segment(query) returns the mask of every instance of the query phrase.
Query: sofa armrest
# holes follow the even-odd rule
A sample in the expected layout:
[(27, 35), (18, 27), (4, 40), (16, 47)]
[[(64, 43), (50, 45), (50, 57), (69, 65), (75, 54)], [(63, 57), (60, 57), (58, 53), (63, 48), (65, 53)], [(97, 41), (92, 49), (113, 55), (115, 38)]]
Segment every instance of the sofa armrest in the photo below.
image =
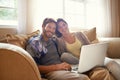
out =
[(100, 42), (101, 41), (107, 41), (109, 43), (108, 47), (107, 56), (111, 58), (120, 58), (120, 38), (115, 38), (117, 37), (112, 38), (108, 38), (102, 37), (104, 38), (98, 38)]
[(0, 79), (3, 80), (10, 80), (8, 79), (15, 80), (41, 80), (41, 78), (40, 73), (36, 64), (33, 59), (28, 52), (27, 52), (23, 49), (17, 46), (10, 44), (4, 43), (0, 43)]

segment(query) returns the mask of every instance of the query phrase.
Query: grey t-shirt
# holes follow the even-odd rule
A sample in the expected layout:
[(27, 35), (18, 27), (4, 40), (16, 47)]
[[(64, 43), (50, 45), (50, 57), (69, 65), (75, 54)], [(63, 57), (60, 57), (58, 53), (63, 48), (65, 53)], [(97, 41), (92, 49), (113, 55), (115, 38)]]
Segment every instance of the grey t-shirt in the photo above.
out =
[(35, 60), (37, 64), (42, 65), (46, 65), (57, 64), (61, 63), (61, 60), (59, 55), (54, 41), (50, 39), (46, 42), (42, 40), (42, 45), (43, 43), (48, 52), (44, 55), (39, 57), (36, 55), (39, 53), (36, 53), (35, 48), (34, 50), (29, 43), (26, 48), (26, 49), (34, 59)]
[(45, 55), (40, 57), (40, 64), (43, 65), (48, 65), (61, 63), (60, 57), (57, 51), (57, 49), (55, 43), (51, 40), (48, 41), (44, 44), (46, 44), (45, 48), (46, 47), (48, 51)]

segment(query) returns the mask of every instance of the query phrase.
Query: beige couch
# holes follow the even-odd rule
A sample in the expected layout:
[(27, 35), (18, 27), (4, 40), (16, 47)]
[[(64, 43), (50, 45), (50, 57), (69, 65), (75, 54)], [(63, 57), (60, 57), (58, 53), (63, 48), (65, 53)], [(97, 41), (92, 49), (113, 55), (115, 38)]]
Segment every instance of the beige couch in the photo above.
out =
[(104, 42), (105, 41), (109, 43), (107, 53), (107, 57), (114, 59), (114, 60), (120, 64), (120, 37), (98, 37), (96, 32), (96, 28), (94, 26), (94, 28), (87, 30), (82, 30), (82, 32), (84, 32), (92, 44), (93, 43), (102, 42), (103, 41)]
[(25, 52), (25, 47), (27, 39), (30, 39), (28, 38), (39, 33), (39, 31), (37, 31), (33, 33), (26, 35), (15, 35), (16, 33), (16, 29), (9, 28), (9, 29), (2, 28), (1, 30), (0, 28), (0, 80), (42, 80), (40, 74), (40, 73), (36, 64), (32, 57), (31, 57), (29, 53), (28, 54), (26, 50)]
[[(40, 73), (37, 68), (37, 65), (36, 64), (30, 55), (25, 50), (27, 40), (32, 36), (39, 34), (39, 31), (36, 31), (32, 33), (24, 35), (16, 34), (16, 32), (17, 31), (11, 31), (16, 29), (5, 30), (7, 29), (0, 29), (0, 34), (3, 32), (5, 33), (6, 31), (6, 34), (4, 34), (0, 35), (0, 42), (1, 43), (6, 43), (4, 44), (0, 44), (0, 78), (2, 80), (41, 80), (41, 76), (39, 75)], [(107, 54), (108, 57), (112, 58), (119, 63), (120, 63), (120, 38), (98, 38), (96, 32), (96, 28), (92, 28), (92, 29), (84, 31), (84, 32), (88, 38), (91, 42), (91, 43), (95, 43), (101, 41), (105, 41), (109, 42), (109, 46)], [(11, 32), (15, 32), (15, 33), (12, 33), (11, 35)], [(10, 44), (14, 44), (15, 45), (10, 45)], [(15, 46), (16, 44), (17, 46), (17, 47)], [(7, 34), (8, 32), (9, 34)], [(6, 44), (7, 43), (9, 44)], [(4, 46), (6, 47), (3, 47)]]
[(109, 42), (109, 44), (107, 54), (108, 57), (113, 59), (120, 64), (120, 38), (113, 38), (107, 37), (109, 38), (98, 38), (100, 42), (101, 41), (105, 41)]
[(0, 79), (3, 80), (41, 80), (41, 77), (38, 69), (36, 65), (36, 64), (31, 56), (23, 49), (17, 46), (9, 44), (0, 43)]

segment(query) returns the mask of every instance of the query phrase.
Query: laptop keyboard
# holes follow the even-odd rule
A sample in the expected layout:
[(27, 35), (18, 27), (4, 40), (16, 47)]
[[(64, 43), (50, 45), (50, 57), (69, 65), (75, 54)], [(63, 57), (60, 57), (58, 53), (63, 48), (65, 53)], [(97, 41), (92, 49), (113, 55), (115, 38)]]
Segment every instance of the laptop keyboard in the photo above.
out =
[(78, 65), (71, 65), (72, 70), (70, 71), (72, 72), (76, 72), (77, 74), (78, 70)]

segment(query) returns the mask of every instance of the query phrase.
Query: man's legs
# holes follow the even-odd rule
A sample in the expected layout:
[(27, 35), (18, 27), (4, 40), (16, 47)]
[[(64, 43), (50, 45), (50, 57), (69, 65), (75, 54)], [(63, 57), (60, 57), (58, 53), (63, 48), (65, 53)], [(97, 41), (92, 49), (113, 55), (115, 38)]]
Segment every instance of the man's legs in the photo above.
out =
[(65, 71), (54, 71), (52, 72), (51, 72), (47, 74), (46, 75), (47, 79), (52, 80), (90, 80), (87, 75), (74, 73), (75, 72)]
[(114, 78), (105, 67), (97, 67), (93, 68), (90, 72), (87, 73), (90, 79), (93, 80), (116, 80)]
[[(105, 64), (105, 65), (111, 74), (118, 80), (120, 80), (120, 65), (116, 62), (112, 60), (112, 59), (107, 58), (104, 60), (108, 62)], [(107, 60), (109, 59), (109, 61)]]
[[(118, 64), (116, 62), (112, 62), (112, 60), (108, 58), (106, 58), (104, 64), (106, 65), (104, 66), (108, 66), (106, 67), (110, 70), (109, 71), (106, 69), (101, 67), (93, 69), (92, 72), (91, 76), (90, 74), (89, 76), (91, 80), (95, 80), (99, 79), (104, 80), (114, 80), (114, 77), (119, 77), (116, 79), (120, 80), (120, 76), (118, 76), (120, 73), (120, 68)], [(62, 60), (70, 64), (78, 64), (79, 63), (79, 59), (73, 56), (72, 54), (68, 53), (63, 53), (61, 57)], [(112, 75), (108, 72), (110, 71), (112, 74)], [(117, 67), (115, 71), (114, 68), (116, 67)], [(115, 75), (117, 76), (114, 76)]]

